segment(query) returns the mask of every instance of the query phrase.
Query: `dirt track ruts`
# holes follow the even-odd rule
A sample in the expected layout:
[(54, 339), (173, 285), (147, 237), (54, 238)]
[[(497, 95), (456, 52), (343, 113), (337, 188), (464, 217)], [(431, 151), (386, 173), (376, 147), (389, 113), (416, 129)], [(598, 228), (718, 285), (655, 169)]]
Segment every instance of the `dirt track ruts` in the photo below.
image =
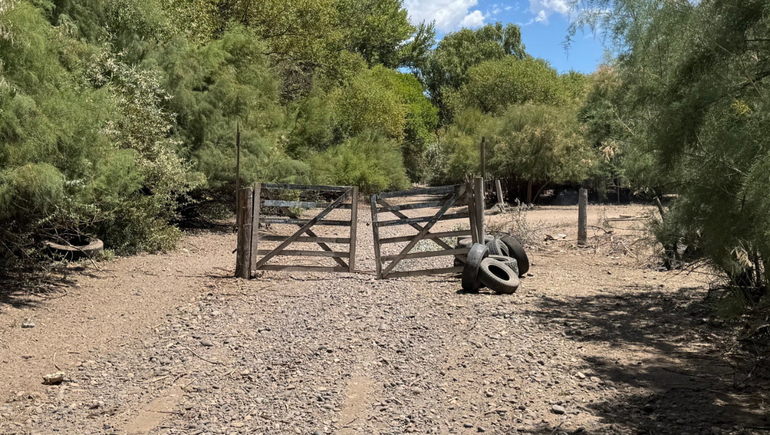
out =
[[(101, 265), (103, 270), (75, 277), (78, 283), (64, 298), (46, 301), (24, 296), (7, 297), (0, 316), (3, 333), (0, 343), (0, 375), (10, 381), (0, 386), (6, 404), (0, 405), (0, 434), (104, 433), (201, 434), (211, 433), (322, 434), (480, 433), (750, 433), (748, 426), (766, 426), (767, 409), (761, 392), (735, 389), (713, 328), (696, 302), (705, 293), (705, 278), (650, 270), (628, 257), (574, 248), (570, 228), (555, 222), (554, 232), (568, 232), (568, 240), (551, 242), (532, 254), (532, 272), (515, 295), (461, 294), (456, 278), (430, 277), (378, 281), (370, 274), (266, 273), (253, 281), (232, 280), (234, 234), (187, 235), (177, 253), (121, 259)], [(358, 247), (360, 270), (373, 270), (368, 210), (361, 209)], [(68, 379), (60, 386), (41, 386), (41, 375), (54, 372), (53, 354)], [(30, 316), (37, 327), (21, 330), (19, 321)], [(636, 213), (620, 206), (607, 213)]]

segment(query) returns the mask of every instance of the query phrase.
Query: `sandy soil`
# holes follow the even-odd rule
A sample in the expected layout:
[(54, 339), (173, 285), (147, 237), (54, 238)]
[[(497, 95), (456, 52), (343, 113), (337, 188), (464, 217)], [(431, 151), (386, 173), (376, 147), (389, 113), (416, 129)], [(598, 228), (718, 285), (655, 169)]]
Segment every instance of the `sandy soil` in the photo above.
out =
[[(446, 276), (375, 280), (369, 209), (362, 207), (359, 213), (358, 274), (266, 272), (253, 281), (233, 280), (235, 235), (229, 232), (187, 234), (175, 253), (124, 258), (70, 272), (60, 290), (39, 295), (3, 291), (0, 311), (0, 434), (104, 433), (115, 434), (280, 434), (523, 433), (552, 434), (568, 433), (669, 434), (761, 433), (769, 427), (766, 390), (747, 380), (738, 352), (728, 352), (719, 322), (711, 320), (702, 302), (712, 278), (709, 274), (659, 271), (646, 247), (642, 219), (649, 210), (638, 206), (595, 206), (590, 209), (589, 247), (576, 247), (576, 207), (543, 207), (526, 213), (526, 224), (534, 234), (529, 251), (532, 269), (515, 295), (462, 294), (458, 278)], [(503, 213), (488, 218), (493, 229), (522, 224), (520, 218)], [(42, 375), (62, 370), (66, 381), (56, 386), (42, 385)], [(21, 328), (30, 319), (36, 327)]]

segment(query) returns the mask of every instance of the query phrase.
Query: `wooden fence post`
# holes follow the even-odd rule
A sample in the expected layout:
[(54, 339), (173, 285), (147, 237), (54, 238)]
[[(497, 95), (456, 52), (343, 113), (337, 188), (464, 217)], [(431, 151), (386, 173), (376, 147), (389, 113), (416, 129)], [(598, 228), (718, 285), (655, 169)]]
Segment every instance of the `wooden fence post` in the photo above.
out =
[(476, 212), (475, 193), (475, 187), (473, 181), (466, 181), (466, 194), (468, 211), (469, 215), (470, 227), (472, 243), (479, 243), (479, 238), (477, 230), (476, 218), (477, 218)]
[(505, 205), (501, 183), (502, 182), (498, 179), (496, 180), (495, 180), (498, 203), (502, 209)]
[(355, 273), (355, 261), (357, 238), (357, 218), (358, 210), (359, 188), (355, 186), (351, 188), (351, 219), (350, 234), (349, 256), (348, 260), (350, 273)]
[(252, 215), (250, 233), (251, 231), (251, 247), (250, 258), (249, 273), (251, 276), (251, 272), (256, 270), (256, 264), (258, 257), (259, 227), (259, 222), (261, 210), (261, 183), (257, 182), (254, 185), (252, 204), (251, 210), (253, 210)]
[(484, 243), (485, 239), (484, 220), (485, 207), (484, 184), (484, 178), (478, 177), (474, 179), (475, 184), (474, 189), (476, 221), (476, 226), (479, 239), (479, 243)]
[(250, 279), (252, 239), (252, 210), (253, 190), (250, 188), (245, 188), (240, 191), (238, 196), (239, 200), (237, 208), (238, 220), (239, 224), (238, 231), (236, 269), (236, 278)]
[(579, 193), (579, 205), (578, 228), (578, 246), (585, 246), (587, 243), (587, 200), (588, 192), (586, 188), (580, 188)]
[(382, 268), (379, 237), (378, 214), (377, 195), (373, 194), (371, 197), (371, 205), (372, 225), (376, 267), (376, 279), (382, 279)]

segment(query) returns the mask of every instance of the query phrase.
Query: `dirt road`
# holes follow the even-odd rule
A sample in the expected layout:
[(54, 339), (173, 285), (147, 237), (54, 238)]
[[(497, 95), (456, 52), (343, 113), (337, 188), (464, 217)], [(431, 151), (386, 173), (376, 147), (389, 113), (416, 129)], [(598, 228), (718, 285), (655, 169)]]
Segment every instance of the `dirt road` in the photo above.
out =
[[(120, 259), (68, 275), (69, 286), (41, 296), (4, 292), (0, 307), (0, 418), (0, 434), (322, 434), (483, 433), (503, 434), (616, 433), (672, 434), (757, 433), (769, 423), (766, 393), (749, 387), (725, 357), (720, 331), (701, 304), (710, 276), (657, 271), (634, 247), (643, 238), (637, 218), (646, 211), (640, 207), (591, 208), (592, 244), (587, 249), (574, 246), (576, 208), (552, 207), (528, 212), (527, 220), (542, 240), (546, 234), (557, 237), (530, 250), (532, 269), (515, 295), (463, 294), (454, 277), (404, 278), (377, 282), (371, 273), (341, 274), (266, 273), (252, 281), (233, 280), (235, 235), (206, 233), (186, 235), (177, 252)], [(368, 213), (360, 212), (359, 267), (363, 272), (374, 270)], [(56, 386), (41, 385), (43, 374), (65, 371), (65, 382)], [(489, 218), (494, 225), (510, 218), (502, 215)], [(35, 328), (21, 328), (26, 319), (34, 322)]]

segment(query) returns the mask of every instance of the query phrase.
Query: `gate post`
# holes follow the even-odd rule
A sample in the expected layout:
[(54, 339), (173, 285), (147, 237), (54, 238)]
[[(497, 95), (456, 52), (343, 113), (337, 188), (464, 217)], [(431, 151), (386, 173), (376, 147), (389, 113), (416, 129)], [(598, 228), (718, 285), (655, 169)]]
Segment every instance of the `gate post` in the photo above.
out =
[(380, 243), (378, 223), (377, 194), (373, 194), (371, 197), (371, 204), (372, 224), (374, 247), (375, 258), (376, 266), (376, 276), (377, 280), (382, 279), (382, 270), (381, 255), (380, 250), (381, 248)]
[(358, 209), (359, 189), (357, 186), (353, 186), (351, 190), (351, 219), (350, 234), (349, 256), (348, 260), (350, 273), (355, 273), (355, 261), (357, 237), (357, 219)]
[(478, 177), (474, 179), (475, 184), (474, 187), (475, 203), (476, 221), (477, 231), (479, 239), (479, 243), (484, 243), (485, 239), (484, 220), (485, 206), (484, 183), (484, 178)]
[(470, 227), (472, 243), (481, 243), (477, 229), (479, 228), (476, 223), (477, 219), (476, 209), (475, 190), (475, 186), (473, 180), (468, 180), (466, 183), (466, 194), (468, 211), (469, 215)]
[(240, 189), (238, 197), (237, 213), (238, 219), (238, 232), (237, 249), (236, 270), (235, 275), (237, 278), (250, 279), (252, 248), (252, 208), (253, 190), (250, 188)]
[(249, 274), (256, 269), (256, 264), (258, 257), (259, 229), (259, 222), (261, 211), (261, 183), (257, 182), (254, 185), (252, 205), (251, 207), (253, 211), (252, 218), (252, 225), (250, 230), (251, 234), (251, 251), (249, 255), (250, 259), (249, 270)]

